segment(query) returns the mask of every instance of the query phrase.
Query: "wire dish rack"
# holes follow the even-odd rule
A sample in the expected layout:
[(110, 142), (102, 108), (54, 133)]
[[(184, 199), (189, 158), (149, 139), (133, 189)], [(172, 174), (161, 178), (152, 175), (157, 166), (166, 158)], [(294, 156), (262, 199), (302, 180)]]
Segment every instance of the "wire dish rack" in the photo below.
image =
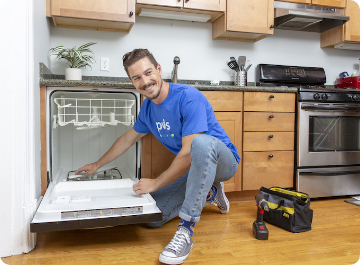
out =
[(74, 98), (54, 98), (54, 101), (58, 108), (58, 114), (54, 116), (54, 125), (57, 124), (63, 126), (70, 124), (74, 124), (78, 130), (98, 128), (110, 125), (115, 126), (118, 124), (123, 124), (129, 126), (134, 124), (134, 116), (131, 112), (132, 107), (135, 103), (135, 100), (121, 99), (96, 99)]

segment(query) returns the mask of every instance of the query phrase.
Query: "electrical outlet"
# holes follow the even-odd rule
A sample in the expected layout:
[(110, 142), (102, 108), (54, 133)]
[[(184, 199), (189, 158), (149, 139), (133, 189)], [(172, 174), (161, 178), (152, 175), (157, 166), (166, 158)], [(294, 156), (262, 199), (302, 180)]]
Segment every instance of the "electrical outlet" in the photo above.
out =
[(101, 57), (100, 70), (103, 71), (109, 71), (109, 58), (107, 58)]

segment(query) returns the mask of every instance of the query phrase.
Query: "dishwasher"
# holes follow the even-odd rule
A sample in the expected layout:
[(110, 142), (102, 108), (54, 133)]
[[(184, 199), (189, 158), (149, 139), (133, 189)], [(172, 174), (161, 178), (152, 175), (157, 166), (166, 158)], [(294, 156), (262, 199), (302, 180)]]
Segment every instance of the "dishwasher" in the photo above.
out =
[(76, 170), (85, 165), (96, 161), (105, 154), (116, 140), (133, 126), (140, 108), (140, 94), (133, 89), (101, 89), (61, 87), (46, 87), (46, 114), (47, 172), (48, 186), (30, 225), (30, 232), (33, 232), (95, 228), (131, 224), (161, 221), (163, 215), (150, 194), (136, 195), (131, 187), (140, 180), (140, 141), (135, 144), (121, 156), (99, 169), (96, 173), (85, 178), (83, 173), (75, 175)]

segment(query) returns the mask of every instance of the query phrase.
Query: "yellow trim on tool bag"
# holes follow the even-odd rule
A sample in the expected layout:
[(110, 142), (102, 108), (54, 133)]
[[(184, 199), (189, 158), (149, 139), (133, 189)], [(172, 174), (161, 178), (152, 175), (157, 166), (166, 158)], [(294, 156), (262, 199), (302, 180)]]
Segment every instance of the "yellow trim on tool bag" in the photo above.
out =
[(278, 208), (278, 204), (273, 203), (269, 202), (268, 203), (270, 209), (282, 210), (287, 213), (293, 215), (295, 211), (294, 208), (292, 208), (281, 206)]
[(288, 194), (294, 196), (301, 197), (305, 199), (306, 199), (305, 203), (308, 201), (309, 197), (307, 194), (300, 193), (295, 191), (286, 190), (279, 188), (270, 188), (270, 190), (283, 193)]

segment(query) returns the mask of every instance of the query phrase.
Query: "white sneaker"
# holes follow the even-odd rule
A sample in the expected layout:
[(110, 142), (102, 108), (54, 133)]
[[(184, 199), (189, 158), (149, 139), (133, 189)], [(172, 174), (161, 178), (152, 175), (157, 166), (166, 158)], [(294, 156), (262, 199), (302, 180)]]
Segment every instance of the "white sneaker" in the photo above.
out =
[(193, 243), (192, 238), (188, 229), (184, 227), (178, 227), (178, 229), (175, 234), (173, 238), (160, 255), (159, 260), (161, 262), (167, 264), (181, 264), (185, 261), (189, 254), (193, 246)]

